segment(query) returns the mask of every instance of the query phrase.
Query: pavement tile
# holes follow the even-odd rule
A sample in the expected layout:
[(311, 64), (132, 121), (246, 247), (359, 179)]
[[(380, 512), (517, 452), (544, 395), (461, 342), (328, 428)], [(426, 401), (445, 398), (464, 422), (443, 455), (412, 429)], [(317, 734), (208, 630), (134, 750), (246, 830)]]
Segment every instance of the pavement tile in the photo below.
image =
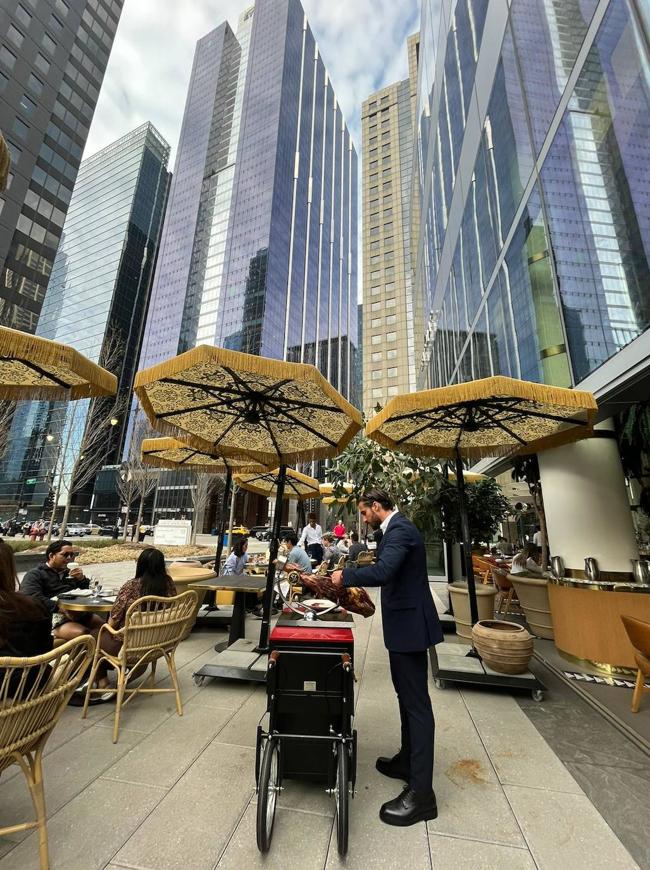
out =
[(551, 749), (511, 696), (463, 690), (462, 695), (501, 782), (505, 783), (577, 794), (583, 794), (581, 789), (562, 762)]
[(115, 863), (152, 870), (212, 870), (230, 838), (254, 792), (254, 751), (248, 747), (225, 745), (213, 742), (163, 799), (113, 859)]
[[(119, 744), (113, 745), (108, 730), (95, 727), (83, 732), (64, 744), (44, 758), (44, 778), (47, 813), (49, 818), (95, 780), (118, 759), (143, 739), (143, 735), (125, 731), (120, 737)], [(33, 807), (24, 777), (21, 773), (5, 781), (0, 779), (0, 826), (11, 825), (33, 818)], [(13, 835), (17, 840), (21, 835)]]
[(591, 870), (633, 870), (639, 867), (586, 796), (553, 792), (508, 785), (505, 792), (524, 834), (530, 850), (540, 870), (556, 870), (560, 868), (587, 868)]
[(151, 733), (150, 737), (123, 756), (117, 763), (105, 772), (105, 776), (112, 779), (153, 785), (170, 789), (220, 730), (224, 724), (233, 714), (232, 710), (195, 706), (186, 706), (183, 717), (172, 716)]
[(339, 858), (337, 850), (336, 831), (332, 831), (326, 869), (345, 868), (349, 870), (371, 870), (405, 868), (416, 870), (430, 870), (429, 849), (425, 822), (398, 830), (379, 821), (378, 815), (381, 804), (395, 797), (401, 789), (399, 782), (382, 777), (371, 765), (359, 765), (357, 773), (357, 794), (350, 804), (349, 850), (346, 859)]
[[(535, 862), (527, 850), (493, 844), (430, 834), (429, 838), (433, 870), (536, 870)], [(564, 870), (568, 865), (558, 864), (554, 870)]]
[(237, 870), (257, 868), (282, 867), (287, 868), (299, 865), (301, 870), (322, 870), (326, 861), (329, 837), (332, 826), (331, 818), (303, 813), (298, 813), (291, 810), (278, 808), (276, 812), (271, 845), (268, 855), (263, 855), (258, 851), (256, 843), (256, 805), (251, 804), (247, 809), (225, 851), (217, 865), (217, 870)]
[[(161, 799), (164, 792), (143, 786), (98, 779), (71, 801), (53, 817), (48, 819), (48, 826), (50, 861), (52, 870), (100, 870)], [(38, 837), (33, 833), (0, 861), (0, 870), (27, 870), (38, 867)]]
[(215, 739), (220, 743), (256, 747), (257, 727), (266, 709), (266, 686), (257, 686), (255, 690), (230, 719)]

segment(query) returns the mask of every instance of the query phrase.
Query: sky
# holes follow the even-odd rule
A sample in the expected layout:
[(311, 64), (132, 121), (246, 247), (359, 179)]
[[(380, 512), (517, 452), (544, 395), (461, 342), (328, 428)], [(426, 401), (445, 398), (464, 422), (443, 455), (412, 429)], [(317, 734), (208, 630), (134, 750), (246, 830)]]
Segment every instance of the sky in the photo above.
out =
[[(151, 121), (172, 147), (172, 168), (179, 134), (196, 41), (226, 19), (236, 31), (239, 14), (249, 5), (243, 0), (126, 0), (89, 135), (84, 156), (89, 156), (146, 121)], [(331, 78), (358, 153), (361, 149), (360, 111), (362, 102), (375, 90), (407, 76), (406, 37), (419, 29), (420, 1), (415, 0), (301, 0)]]

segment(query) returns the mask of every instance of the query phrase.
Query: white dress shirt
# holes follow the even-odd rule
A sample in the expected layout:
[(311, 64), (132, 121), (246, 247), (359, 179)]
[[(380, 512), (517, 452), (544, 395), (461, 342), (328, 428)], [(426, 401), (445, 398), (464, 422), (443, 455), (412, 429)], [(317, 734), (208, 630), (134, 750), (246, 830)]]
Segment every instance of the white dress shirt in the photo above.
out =
[(322, 528), (317, 524), (313, 527), (308, 523), (303, 529), (298, 545), (299, 546), (315, 544), (315, 543), (322, 544)]
[(382, 534), (385, 534), (389, 524), (392, 518), (399, 512), (396, 508), (381, 522), (380, 527)]

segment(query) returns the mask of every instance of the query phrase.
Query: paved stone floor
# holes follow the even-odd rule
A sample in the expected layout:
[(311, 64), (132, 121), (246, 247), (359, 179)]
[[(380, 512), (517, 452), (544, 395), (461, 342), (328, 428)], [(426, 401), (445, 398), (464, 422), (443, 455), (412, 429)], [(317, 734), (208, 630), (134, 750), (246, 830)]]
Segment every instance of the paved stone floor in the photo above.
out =
[[(172, 696), (140, 697), (125, 709), (119, 744), (111, 744), (112, 704), (92, 708), (87, 721), (81, 720), (79, 708), (68, 708), (48, 743), (45, 771), (52, 870), (93, 870), (97, 868), (148, 870), (247, 868), (408, 868), (428, 870), (564, 870), (614, 870), (638, 867), (571, 773), (515, 699), (507, 695), (431, 687), (437, 723), (436, 786), (440, 815), (437, 821), (404, 829), (389, 828), (378, 820), (378, 806), (398, 792), (400, 784), (382, 777), (373, 769), (375, 756), (396, 751), (398, 716), (383, 645), (379, 613), (371, 620), (359, 620), (356, 629), (356, 668), (359, 679), (356, 724), (360, 736), (357, 794), (351, 805), (350, 851), (344, 863), (337, 856), (332, 799), (316, 786), (287, 781), (277, 815), (271, 853), (263, 860), (255, 846), (254, 740), (256, 726), (265, 709), (264, 688), (240, 683), (210, 680), (200, 689), (193, 684), (192, 671), (211, 658), (213, 645), (224, 633), (198, 629), (179, 649), (177, 656), (185, 705), (184, 717), (176, 716)], [(30, 800), (21, 774), (13, 767), (0, 780), (0, 825), (11, 824), (31, 816)], [(38, 866), (36, 834), (0, 839), (0, 870), (29, 870)], [(254, 637), (260, 622), (247, 624), (249, 636)], [(108, 581), (120, 573), (105, 568)], [(647, 800), (636, 816), (642, 819)]]

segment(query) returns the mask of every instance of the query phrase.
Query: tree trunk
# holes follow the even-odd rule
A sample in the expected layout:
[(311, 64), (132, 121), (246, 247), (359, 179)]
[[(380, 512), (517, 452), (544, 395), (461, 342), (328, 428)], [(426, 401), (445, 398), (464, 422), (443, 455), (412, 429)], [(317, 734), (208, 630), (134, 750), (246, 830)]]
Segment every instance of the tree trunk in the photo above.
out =
[(137, 519), (135, 529), (136, 534), (136, 538), (139, 539), (139, 531), (143, 516), (145, 497), (146, 497), (144, 491), (143, 491), (140, 498)]
[(124, 529), (122, 539), (122, 543), (126, 543), (128, 535), (128, 525), (129, 525), (128, 521), (130, 513), (130, 503), (127, 507), (127, 512), (124, 516)]
[(540, 526), (540, 530), (542, 537), (542, 559), (541, 564), (542, 570), (546, 571), (548, 568), (549, 546), (548, 547), (547, 527), (545, 514), (545, 510), (541, 485), (539, 485), (537, 493), (538, 501), (537, 509)]
[(52, 536), (52, 531), (58, 505), (58, 501), (60, 493), (61, 483), (61, 479), (59, 476), (57, 483), (57, 485), (54, 496), (52, 510), (46, 538), (46, 543), (50, 543)]
[(61, 539), (65, 537), (68, 522), (71, 508), (72, 492), (69, 492), (67, 498), (62, 521), (60, 528), (59, 535)]

